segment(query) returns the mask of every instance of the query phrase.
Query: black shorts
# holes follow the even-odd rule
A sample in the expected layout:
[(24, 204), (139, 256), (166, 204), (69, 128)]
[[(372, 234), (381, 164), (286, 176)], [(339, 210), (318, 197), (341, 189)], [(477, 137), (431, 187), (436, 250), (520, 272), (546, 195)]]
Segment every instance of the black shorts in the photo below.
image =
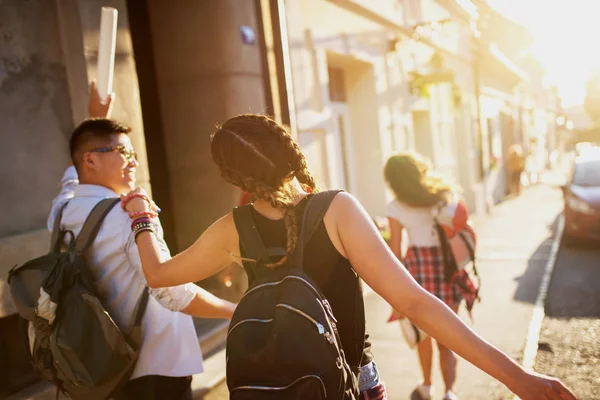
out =
[(148, 375), (130, 380), (114, 398), (116, 400), (135, 400), (139, 399), (150, 400), (192, 400), (191, 383), (191, 377), (171, 377), (155, 375)]

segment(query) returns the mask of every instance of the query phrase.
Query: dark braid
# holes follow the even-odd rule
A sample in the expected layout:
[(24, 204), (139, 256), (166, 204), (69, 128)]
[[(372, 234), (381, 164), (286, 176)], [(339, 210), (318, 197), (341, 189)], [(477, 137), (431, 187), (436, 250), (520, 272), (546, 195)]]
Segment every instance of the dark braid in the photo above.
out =
[[(287, 232), (287, 242), (286, 249), (288, 254), (276, 263), (265, 265), (269, 267), (278, 267), (284, 265), (296, 248), (298, 239), (298, 225), (294, 202), (294, 196), (283, 184), (289, 178), (296, 177), (300, 183), (308, 185), (315, 192), (317, 187), (315, 180), (308, 171), (305, 158), (298, 145), (283, 126), (265, 116), (248, 114), (237, 116), (227, 121), (215, 134), (211, 143), (213, 158), (221, 170), (221, 174), (225, 180), (249, 193), (255, 198), (267, 201), (272, 207), (279, 209), (282, 213)], [(229, 143), (234, 153), (241, 143), (243, 153), (235, 156), (225, 155), (215, 139), (216, 135), (233, 138), (233, 143)], [(265, 140), (265, 135), (270, 135), (276, 142)], [(273, 148), (268, 154), (261, 146)], [(242, 164), (242, 160), (246, 163), (237, 167), (232, 167), (232, 163)]]
[(310, 173), (307, 166), (306, 159), (297, 142), (293, 138), (285, 129), (285, 128), (273, 120), (263, 116), (250, 114), (251, 115), (245, 115), (245, 117), (261, 122), (268, 128), (269, 132), (275, 136), (286, 145), (288, 151), (292, 159), (291, 165), (295, 175), (299, 182), (308, 185), (315, 193), (317, 190), (317, 183)]

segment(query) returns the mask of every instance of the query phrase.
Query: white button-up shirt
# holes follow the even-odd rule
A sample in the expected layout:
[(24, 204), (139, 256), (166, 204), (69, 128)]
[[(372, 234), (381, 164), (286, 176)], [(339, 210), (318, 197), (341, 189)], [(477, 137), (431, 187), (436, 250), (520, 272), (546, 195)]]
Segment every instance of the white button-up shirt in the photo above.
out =
[[(131, 379), (147, 375), (158, 375), (176, 377), (187, 376), (203, 372), (203, 364), (201, 351), (191, 316), (178, 312), (188, 306), (196, 294), (197, 288), (193, 283), (174, 287), (155, 289), (150, 289), (150, 295), (143, 321), (143, 340), (139, 358)], [(132, 323), (134, 309), (147, 284), (143, 272), (137, 245), (131, 230), (131, 221), (128, 214), (117, 204), (108, 214), (93, 244), (87, 253), (88, 264), (94, 275), (99, 297), (105, 308), (122, 331), (126, 331)], [(48, 219), (48, 228), (52, 229), (55, 217), (62, 206), (69, 201), (63, 213), (61, 227), (78, 235), (85, 220), (96, 204), (104, 198), (119, 197), (117, 193), (105, 187), (96, 185), (79, 185), (77, 174), (74, 167), (68, 167), (62, 180), (62, 190), (53, 202), (51, 214)], [(161, 260), (170, 259), (170, 253), (163, 239), (163, 231), (159, 224), (156, 235), (161, 247)]]

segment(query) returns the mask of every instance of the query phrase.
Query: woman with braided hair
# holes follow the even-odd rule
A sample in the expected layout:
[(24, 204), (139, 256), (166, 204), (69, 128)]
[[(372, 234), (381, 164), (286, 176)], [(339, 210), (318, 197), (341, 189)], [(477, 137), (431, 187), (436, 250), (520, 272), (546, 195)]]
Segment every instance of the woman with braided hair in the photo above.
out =
[[(364, 399), (385, 398), (385, 389), (379, 380), (364, 325), (364, 308), (358, 276), (386, 300), (391, 306), (449, 349), (502, 382), (523, 400), (561, 399), (576, 400), (572, 393), (557, 380), (525, 370), (503, 353), (485, 341), (463, 323), (449, 307), (421, 287), (406, 270), (387, 246), (367, 213), (352, 195), (342, 192), (334, 197), (321, 223), (304, 246), (303, 267), (328, 300), (338, 322), (337, 327), (347, 362), (360, 376), (360, 389), (372, 391), (360, 396)], [(225, 180), (251, 194), (255, 200), (251, 207), (252, 219), (265, 247), (283, 247), (287, 250), (281, 258), (273, 257), (266, 267), (276, 269), (284, 266), (296, 249), (301, 219), (308, 199), (317, 191), (316, 183), (308, 171), (305, 158), (298, 145), (282, 126), (267, 117), (259, 115), (240, 115), (227, 120), (211, 137), (211, 155)], [(145, 276), (150, 287), (167, 287), (205, 279), (233, 262), (246, 264), (251, 261), (240, 244), (240, 237), (232, 211), (210, 226), (191, 247), (167, 261), (161, 261), (151, 228), (139, 229), (136, 237)], [(133, 213), (148, 211), (149, 205), (139, 188), (126, 199), (126, 209)]]

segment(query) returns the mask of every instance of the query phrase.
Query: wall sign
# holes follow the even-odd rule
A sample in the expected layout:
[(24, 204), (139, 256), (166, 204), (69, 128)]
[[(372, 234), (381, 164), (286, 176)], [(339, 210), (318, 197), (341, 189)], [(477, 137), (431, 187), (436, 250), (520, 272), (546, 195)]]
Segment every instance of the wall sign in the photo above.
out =
[(256, 40), (256, 36), (253, 28), (249, 26), (240, 26), (241, 37), (242, 35), (242, 40), (244, 44), (248, 44), (250, 45), (255, 44)]

